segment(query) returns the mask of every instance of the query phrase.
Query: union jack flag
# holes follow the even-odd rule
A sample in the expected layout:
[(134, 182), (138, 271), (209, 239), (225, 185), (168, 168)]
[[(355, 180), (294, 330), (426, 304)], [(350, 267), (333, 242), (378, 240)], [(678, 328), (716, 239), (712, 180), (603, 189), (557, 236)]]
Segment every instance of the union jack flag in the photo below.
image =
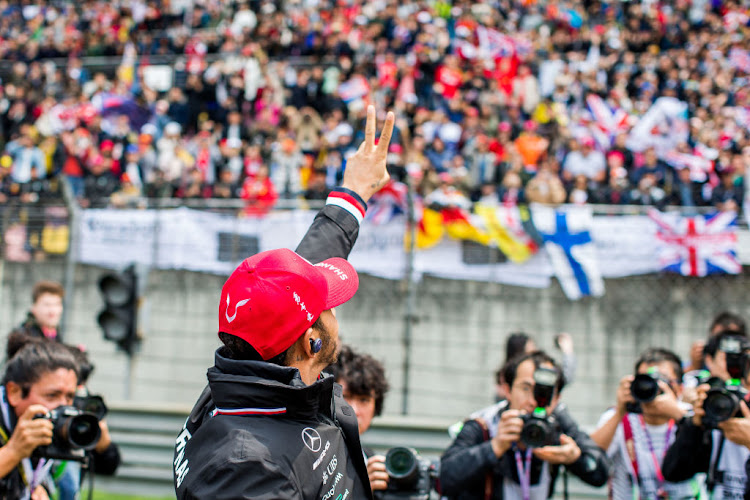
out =
[(712, 214), (689, 217), (674, 216), (670, 217), (652, 208), (649, 212), (649, 216), (657, 225), (657, 238), (661, 241), (660, 262), (663, 270), (678, 273), (685, 276), (705, 276), (709, 274), (738, 274), (742, 271), (737, 255), (736, 212), (720, 212)]
[(736, 47), (735, 47), (730, 50), (729, 55), (729, 59), (730, 63), (733, 67), (738, 69), (746, 73), (750, 73), (750, 53), (746, 50)]
[(395, 216), (406, 213), (408, 209), (407, 194), (408, 188), (405, 184), (398, 182), (392, 181), (387, 184), (369, 200), (366, 218), (373, 223), (381, 225), (390, 222)]

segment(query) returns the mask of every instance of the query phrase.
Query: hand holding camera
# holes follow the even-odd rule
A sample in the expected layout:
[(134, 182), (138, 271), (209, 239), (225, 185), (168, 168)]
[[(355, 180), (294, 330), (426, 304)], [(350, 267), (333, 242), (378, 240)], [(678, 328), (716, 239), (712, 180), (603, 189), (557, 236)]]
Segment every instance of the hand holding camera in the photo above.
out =
[(46, 419), (39, 419), (34, 417), (39, 414), (48, 414), (48, 409), (41, 405), (30, 405), (19, 419), (13, 432), (6, 446), (18, 457), (19, 461), (30, 456), (37, 447), (51, 444), (53, 436), (53, 427), (52, 422)]
[(385, 456), (381, 455), (375, 455), (368, 458), (367, 465), (368, 476), (372, 490), (387, 490), (389, 477), (385, 464)]
[(493, 450), (496, 456), (499, 457), (506, 453), (511, 447), (513, 443), (520, 440), (524, 422), (521, 417), (521, 412), (518, 410), (506, 410), (501, 416), (498, 428), (497, 435), (493, 438), (491, 442)]
[(564, 434), (560, 434), (560, 445), (548, 446), (534, 449), (533, 452), (536, 457), (551, 464), (556, 465), (558, 464), (567, 465), (574, 463), (581, 456), (581, 451), (576, 442), (570, 437)]
[(750, 410), (746, 402), (742, 400), (739, 405), (741, 414), (741, 418), (731, 418), (718, 424), (718, 428), (722, 431), (726, 439), (745, 447), (750, 448)]
[(616, 409), (618, 416), (623, 417), (628, 411), (629, 405), (633, 405), (636, 402), (631, 393), (631, 385), (634, 379), (634, 375), (627, 375), (622, 378), (619, 383), (616, 395)]
[(662, 380), (657, 380), (657, 385), (660, 393), (650, 402), (643, 403), (642, 407), (646, 413), (654, 415), (668, 417), (675, 420), (682, 418), (685, 412), (680, 406), (676, 395), (668, 384)]

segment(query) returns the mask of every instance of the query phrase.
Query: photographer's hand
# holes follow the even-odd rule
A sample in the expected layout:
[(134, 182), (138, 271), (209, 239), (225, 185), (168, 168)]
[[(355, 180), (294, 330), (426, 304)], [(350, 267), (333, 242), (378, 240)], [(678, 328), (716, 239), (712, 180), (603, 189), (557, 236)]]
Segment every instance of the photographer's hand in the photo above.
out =
[(381, 455), (374, 455), (367, 460), (367, 467), (368, 475), (372, 491), (381, 490), (387, 489), (389, 477), (385, 465), (385, 457)]
[(47, 492), (43, 486), (37, 486), (35, 490), (31, 493), (30, 500), (49, 500), (49, 496)]
[(702, 426), (702, 419), (705, 414), (705, 410), (703, 408), (703, 403), (706, 399), (707, 393), (710, 388), (709, 384), (702, 384), (696, 388), (696, 398), (693, 403), (694, 416), (693, 417), (693, 424), (696, 426)]
[(507, 410), (502, 415), (498, 427), (498, 431), (496, 436), (491, 441), (492, 448), (496, 456), (500, 457), (509, 450), (513, 443), (520, 440), (520, 436), (523, 426), (523, 421), (520, 417), (521, 413), (517, 410)]
[(560, 464), (567, 465), (574, 463), (581, 456), (581, 451), (576, 442), (569, 436), (562, 434), (560, 437), (560, 445), (556, 446), (547, 446), (534, 449), (533, 454), (539, 459), (554, 465)]
[(618, 423), (627, 412), (627, 404), (635, 402), (630, 390), (630, 386), (634, 379), (634, 375), (626, 375), (620, 381), (616, 396), (616, 413), (619, 418)]
[(19, 419), (11, 436), (8, 442), (3, 448), (7, 448), (15, 454), (18, 458), (18, 462), (23, 459), (29, 457), (37, 447), (51, 444), (53, 435), (53, 426), (51, 421), (45, 418), (33, 418), (39, 414), (48, 414), (48, 409), (41, 405), (30, 405)]
[(101, 434), (100, 438), (96, 445), (95, 450), (96, 452), (101, 453), (105, 451), (111, 443), (111, 437), (108, 428), (108, 426), (105, 420), (101, 420), (99, 423)]
[(741, 401), (739, 406), (743, 417), (732, 418), (718, 424), (719, 428), (727, 439), (735, 443), (750, 449), (750, 412), (745, 401)]
[(679, 406), (679, 402), (671, 387), (662, 380), (658, 380), (658, 385), (662, 392), (653, 401), (646, 403), (642, 403), (643, 412), (649, 414), (679, 420), (684, 416), (685, 410)]
[(388, 112), (380, 137), (379, 142), (375, 146), (376, 122), (376, 114), (375, 107), (371, 105), (367, 109), (367, 117), (364, 142), (360, 146), (355, 154), (350, 157), (347, 161), (343, 179), (342, 186), (355, 192), (366, 202), (387, 183), (390, 178), (386, 166), (387, 154), (394, 126), (395, 118), (393, 112)]

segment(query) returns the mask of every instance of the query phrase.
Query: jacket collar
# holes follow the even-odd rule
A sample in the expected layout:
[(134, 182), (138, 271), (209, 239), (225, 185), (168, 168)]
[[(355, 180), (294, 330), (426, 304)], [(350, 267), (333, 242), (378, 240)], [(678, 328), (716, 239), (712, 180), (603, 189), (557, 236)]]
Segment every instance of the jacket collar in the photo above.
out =
[(222, 353), (222, 349), (217, 349), (215, 356), (215, 366), (209, 369), (207, 374), (213, 400), (218, 409), (234, 409), (251, 408), (260, 410), (285, 408), (285, 415), (297, 417), (314, 417), (320, 413), (333, 420), (333, 377), (327, 376), (308, 386), (302, 382), (299, 372), (296, 368), (281, 366), (262, 361), (235, 360), (225, 357)]

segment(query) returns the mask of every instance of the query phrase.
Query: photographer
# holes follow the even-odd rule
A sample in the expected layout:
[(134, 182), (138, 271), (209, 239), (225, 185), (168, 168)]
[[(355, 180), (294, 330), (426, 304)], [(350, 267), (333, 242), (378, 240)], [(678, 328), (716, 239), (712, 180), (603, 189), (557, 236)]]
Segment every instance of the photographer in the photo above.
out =
[(617, 500), (636, 498), (651, 500), (664, 498), (665, 493), (670, 498), (693, 499), (703, 486), (694, 478), (676, 483), (665, 481), (661, 469), (664, 456), (669, 445), (674, 441), (676, 423), (690, 410), (690, 406), (680, 402), (682, 371), (680, 358), (672, 352), (664, 349), (652, 348), (644, 352), (635, 364), (635, 372), (638, 376), (629, 375), (622, 378), (618, 387), (616, 406), (603, 414), (596, 430), (590, 436), (604, 450), (613, 461), (613, 476), (610, 486), (612, 499)]
[[(365, 433), (369, 428), (373, 418), (382, 413), (384, 399), (389, 387), (382, 364), (370, 355), (357, 353), (348, 344), (341, 347), (337, 363), (328, 368), (333, 374), (335, 382), (341, 385), (344, 399), (355, 411), (360, 435)], [(385, 457), (381, 455), (375, 455), (373, 451), (363, 446), (363, 451), (367, 461), (367, 469), (371, 487), (373, 491), (385, 490), (388, 486), (389, 477), (385, 465)]]
[[(606, 482), (610, 463), (605, 454), (575, 423), (559, 400), (564, 381), (559, 367), (552, 358), (543, 352), (538, 351), (512, 359), (504, 367), (504, 378), (508, 399), (473, 415), (471, 420), (467, 420), (451, 445), (441, 458), (440, 479), (443, 494), (452, 499), (512, 499), (547, 498), (553, 494), (555, 481), (561, 464), (589, 485), (600, 486)], [(526, 431), (529, 422), (535, 420), (538, 427), (551, 428), (546, 445), (539, 447), (530, 445)], [(541, 423), (536, 416), (540, 414), (545, 415)]]
[[(86, 410), (97, 414), (99, 421), (100, 436), (95, 446), (90, 452), (88, 466), (88, 471), (93, 474), (114, 475), (120, 463), (120, 455), (118, 446), (112, 441), (105, 418), (107, 409), (102, 400), (97, 396), (90, 396), (86, 384), (94, 368), (86, 353), (78, 347), (60, 343), (71, 354), (76, 363), (78, 376), (76, 392), (73, 405), (79, 408), (85, 406)], [(57, 490), (58, 500), (71, 500), (77, 497), (83, 477), (80, 462), (68, 460), (57, 460), (50, 470), (54, 478), (54, 484)], [(43, 337), (33, 337), (21, 332), (14, 332), (9, 337), (6, 344), (6, 359), (10, 360), (22, 349), (30, 344), (49, 343), (53, 341)]]
[(32, 292), (32, 304), (26, 318), (11, 334), (22, 333), (33, 337), (46, 338), (54, 340), (58, 338), (58, 330), (63, 311), (64, 288), (60, 283), (52, 281), (39, 281), (34, 286)]
[(705, 362), (713, 379), (698, 386), (693, 418), (683, 418), (678, 426), (676, 439), (668, 450), (663, 462), (663, 473), (666, 480), (674, 482), (684, 481), (699, 473), (707, 473), (706, 486), (713, 498), (733, 498), (740, 499), (747, 496), (747, 476), (745, 468), (750, 454), (750, 413), (746, 402), (747, 392), (741, 385), (747, 375), (746, 371), (748, 342), (747, 337), (735, 331), (725, 331), (708, 339), (705, 351)]
[(0, 443), (0, 497), (7, 498), (42, 500), (49, 498), (48, 491), (52, 489), (50, 471), (53, 461), (31, 456), (39, 446), (51, 445), (53, 436), (53, 423), (48, 419), (35, 417), (49, 414), (49, 411), (63, 405), (72, 405), (78, 378), (78, 368), (75, 358), (65, 346), (52, 342), (33, 342), (23, 347), (8, 361), (0, 390)]

